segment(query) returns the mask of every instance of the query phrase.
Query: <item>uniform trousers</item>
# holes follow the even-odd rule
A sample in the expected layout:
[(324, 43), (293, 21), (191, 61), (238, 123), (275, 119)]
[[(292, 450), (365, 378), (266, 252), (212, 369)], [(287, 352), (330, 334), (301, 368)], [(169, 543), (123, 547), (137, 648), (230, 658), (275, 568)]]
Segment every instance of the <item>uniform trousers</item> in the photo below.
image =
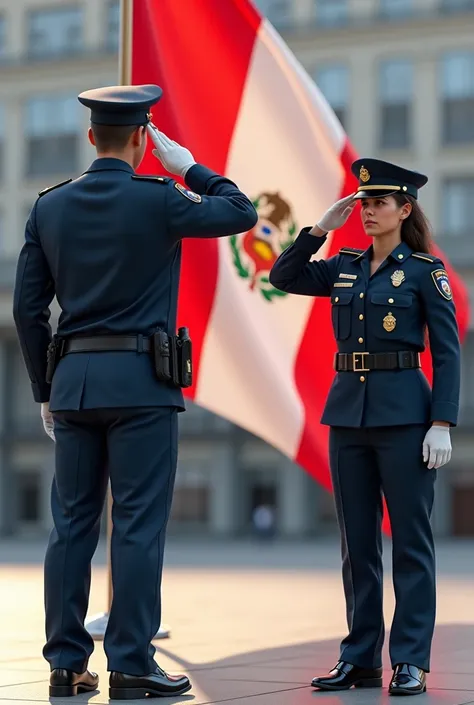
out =
[(91, 574), (91, 560), (98, 544), (101, 517), (107, 490), (109, 475), (113, 497), (111, 553), (113, 596), (104, 643), (109, 670), (143, 676), (155, 670), (153, 639), (161, 623), (161, 602), (160, 595), (165, 535), (172, 500), (177, 460), (177, 411), (172, 407), (80, 410), (54, 413), (56, 466), (51, 499), (54, 527), (51, 534), (45, 561), (46, 643), (42, 653), (52, 668), (66, 668), (80, 673), (85, 670), (95, 644), (84, 626), (88, 605)]
[(409, 663), (428, 672), (430, 668), (430, 651), (434, 628), (436, 603), (434, 542), (430, 520), (434, 497), (436, 470), (428, 469), (422, 458), (422, 443), (428, 427), (424, 425), (349, 428), (335, 427), (330, 428), (330, 460), (337, 515), (341, 536), (342, 570), (349, 632), (341, 644), (341, 659), (364, 668), (379, 668), (382, 664), (382, 647), (384, 639), (382, 545), (381, 521), (383, 509), (382, 495), (386, 501), (391, 523), (393, 580), (396, 604), (390, 635), (389, 650), (392, 668), (399, 663)]

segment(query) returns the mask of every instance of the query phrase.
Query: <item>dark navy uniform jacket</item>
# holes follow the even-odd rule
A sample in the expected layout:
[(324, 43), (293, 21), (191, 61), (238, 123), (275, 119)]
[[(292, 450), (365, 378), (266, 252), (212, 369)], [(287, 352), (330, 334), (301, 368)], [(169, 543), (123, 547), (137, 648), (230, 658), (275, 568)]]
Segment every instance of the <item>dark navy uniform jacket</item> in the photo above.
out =
[(182, 391), (157, 381), (148, 353), (124, 352), (70, 353), (59, 362), (51, 387), (45, 381), (47, 348), (51, 338), (49, 307), (55, 295), (62, 311), (58, 325), (58, 335), (152, 334), (158, 327), (175, 334), (182, 239), (189, 237), (214, 237), (246, 232), (256, 224), (257, 214), (252, 204), (233, 182), (201, 165), (193, 165), (186, 175), (187, 186), (202, 197), (184, 191), (174, 180), (163, 177), (137, 177), (129, 163), (113, 158), (99, 158), (78, 178), (43, 193), (35, 203), (26, 226), (25, 242), (19, 257), (14, 296), (14, 317), (35, 400), (40, 403), (50, 400), (51, 411), (108, 407), (173, 406), (183, 409)]
[[(424, 351), (427, 326), (433, 363), (433, 384), (431, 389), (421, 369), (362, 372), (345, 371), (337, 373), (331, 387), (321, 423), (333, 426), (357, 427), (364, 426), (387, 426), (445, 421), (453, 425), (457, 424), (460, 381), (460, 347), (454, 304), (443, 262), (435, 256), (414, 252), (403, 242), (395, 249), (374, 274), (370, 276), (371, 246), (367, 251), (344, 249), (327, 260), (309, 261), (327, 239), (309, 235), (309, 228), (302, 231), (293, 244), (282, 253), (272, 268), (269, 282), (278, 289), (295, 294), (330, 297), (332, 306), (332, 322), (339, 352), (351, 353), (355, 352)], [(392, 283), (401, 281), (397, 287)]]

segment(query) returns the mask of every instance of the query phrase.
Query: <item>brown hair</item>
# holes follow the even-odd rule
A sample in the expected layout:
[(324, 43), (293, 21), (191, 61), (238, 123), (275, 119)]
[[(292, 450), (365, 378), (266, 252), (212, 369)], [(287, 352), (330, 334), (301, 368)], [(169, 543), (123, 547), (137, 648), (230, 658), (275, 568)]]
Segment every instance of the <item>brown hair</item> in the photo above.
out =
[(122, 151), (126, 146), (131, 136), (138, 126), (134, 125), (130, 126), (126, 125), (113, 126), (97, 124), (91, 124), (92, 134), (93, 132), (96, 147), (98, 152)]
[(401, 231), (401, 237), (402, 241), (406, 242), (410, 248), (416, 252), (421, 252), (429, 254), (432, 250), (432, 246), (433, 240), (431, 226), (421, 207), (413, 197), (395, 193), (394, 198), (398, 206), (401, 207), (408, 202), (412, 205), (412, 210), (409, 216), (403, 221)]

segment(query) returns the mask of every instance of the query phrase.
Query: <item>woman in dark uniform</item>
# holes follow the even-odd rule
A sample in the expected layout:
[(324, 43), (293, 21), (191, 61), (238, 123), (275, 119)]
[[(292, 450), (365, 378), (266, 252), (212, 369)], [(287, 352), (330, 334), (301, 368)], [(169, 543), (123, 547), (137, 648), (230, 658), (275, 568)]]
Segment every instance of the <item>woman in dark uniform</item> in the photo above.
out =
[[(314, 228), (305, 228), (274, 265), (269, 280), (277, 289), (293, 294), (331, 297), (333, 326), (338, 349), (335, 359), (335, 374), (321, 422), (330, 426), (330, 464), (342, 546), (343, 576), (349, 632), (341, 645), (340, 660), (330, 674), (312, 679), (313, 687), (328, 690), (382, 686), (382, 648), (384, 637), (381, 520), (384, 494), (391, 522), (393, 546), (393, 576), (396, 604), (390, 637), (390, 658), (394, 671), (388, 691), (395, 696), (425, 692), (435, 618), (435, 566), (434, 543), (430, 522), (437, 469), (449, 462), (451, 456), (450, 427), (457, 424), (460, 371), (460, 347), (452, 293), (442, 261), (431, 253), (430, 227), (417, 201), (418, 191), (429, 180), (423, 175), (377, 159), (358, 160), (351, 166), (360, 183), (357, 192), (333, 205)], [(350, 216), (359, 200), (363, 227), (373, 244), (365, 251), (346, 248), (327, 260), (309, 261), (324, 243), (328, 232), (340, 228)], [(428, 333), (433, 365), (432, 390), (421, 370), (419, 353), (424, 350)]]

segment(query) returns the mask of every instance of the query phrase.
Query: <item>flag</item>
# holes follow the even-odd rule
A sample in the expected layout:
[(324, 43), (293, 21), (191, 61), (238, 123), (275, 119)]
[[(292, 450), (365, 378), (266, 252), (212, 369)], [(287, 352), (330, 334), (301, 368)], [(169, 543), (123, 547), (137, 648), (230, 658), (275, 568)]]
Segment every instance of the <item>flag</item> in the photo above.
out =
[[(328, 299), (286, 295), (269, 285), (268, 272), (279, 253), (294, 239), (302, 227), (312, 225), (336, 200), (356, 190), (357, 182), (349, 168), (357, 156), (337, 118), (315, 84), (269, 22), (246, 0), (188, 0), (185, 4), (169, 0), (139, 0), (133, 3), (132, 84), (157, 83), (164, 89), (164, 99), (154, 108), (153, 122), (170, 137), (190, 149), (196, 160), (229, 177), (253, 200), (261, 219), (253, 231), (236, 237), (184, 241), (178, 323), (189, 326), (193, 342), (195, 384), (185, 393), (195, 402), (265, 440), (301, 466), (328, 490), (332, 490), (328, 465), (328, 429), (319, 422), (333, 375), (334, 340)], [(318, 257), (328, 258), (344, 246), (366, 248), (369, 243), (356, 212), (344, 227), (330, 235)], [(467, 291), (444, 257), (449, 272), (462, 334), (466, 330), (468, 315)], [(149, 150), (140, 169), (145, 173), (163, 173)], [(429, 352), (423, 358), (425, 373), (431, 378)]]

